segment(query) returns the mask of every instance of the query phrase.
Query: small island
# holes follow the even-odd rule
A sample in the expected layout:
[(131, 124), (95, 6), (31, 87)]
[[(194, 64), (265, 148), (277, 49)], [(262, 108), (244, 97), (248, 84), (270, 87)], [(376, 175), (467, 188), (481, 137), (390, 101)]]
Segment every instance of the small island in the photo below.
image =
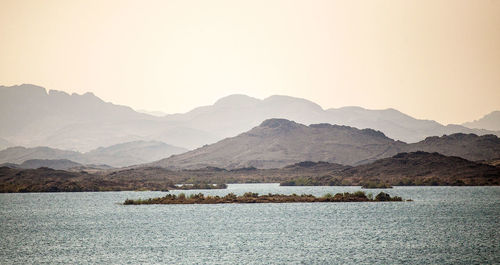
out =
[(214, 204), (237, 203), (301, 203), (324, 202), (371, 202), (394, 201), (404, 201), (401, 197), (397, 196), (391, 197), (388, 193), (380, 192), (375, 198), (370, 194), (366, 195), (365, 192), (358, 191), (353, 193), (346, 192), (333, 195), (329, 193), (321, 197), (316, 197), (312, 195), (308, 194), (297, 195), (297, 194), (286, 195), (282, 194), (274, 194), (260, 195), (257, 193), (248, 192), (240, 196), (230, 193), (223, 197), (206, 195), (200, 193), (187, 196), (183, 193), (177, 195), (169, 194), (163, 197), (156, 198), (152, 198), (144, 200), (140, 199), (136, 200), (127, 199), (123, 205), (161, 204)]

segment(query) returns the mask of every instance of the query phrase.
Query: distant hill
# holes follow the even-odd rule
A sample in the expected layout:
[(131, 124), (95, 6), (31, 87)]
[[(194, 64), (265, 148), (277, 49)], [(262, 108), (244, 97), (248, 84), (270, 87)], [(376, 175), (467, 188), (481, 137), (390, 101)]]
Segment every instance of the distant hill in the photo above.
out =
[(429, 152), (437, 152), (444, 155), (461, 157), (472, 161), (489, 160), (496, 158), (500, 158), (500, 138), (494, 135), (488, 135), (478, 136), (474, 134), (465, 134), (459, 133), (457, 134), (447, 135), (439, 137), (429, 137), (424, 140), (414, 144), (410, 144), (405, 148), (406, 152), (422, 151)]
[(208, 166), (230, 169), (245, 167), (268, 168), (279, 168), (289, 164), (307, 160), (315, 162), (322, 161), (347, 165), (354, 165), (365, 164), (383, 158), (390, 157), (398, 153), (416, 151), (438, 152), (447, 155), (458, 156), (472, 160), (488, 160), (500, 157), (500, 139), (493, 135), (478, 136), (473, 134), (456, 134), (439, 137), (430, 137), (420, 142), (413, 144), (408, 144), (390, 139), (380, 132), (370, 129), (358, 129), (351, 127), (326, 124), (318, 124), (307, 126), (283, 119), (270, 119), (265, 121), (260, 125), (245, 133), (178, 155), (152, 163), (151, 165), (169, 168), (202, 168)]
[(378, 160), (371, 163), (352, 167), (333, 163), (304, 161), (278, 169), (260, 169), (249, 167), (230, 170), (214, 167), (209, 167), (193, 170), (172, 171), (164, 168), (152, 167), (144, 167), (110, 170), (102, 172), (90, 173), (83, 171), (71, 171), (55, 170), (47, 168), (29, 169), (10, 168), (0, 166), (0, 192), (43, 192), (66, 191), (96, 191), (119, 190), (163, 190), (175, 188), (175, 183), (234, 183), (257, 182), (285, 182), (290, 185), (362, 185), (366, 183), (382, 183), (392, 185), (500, 185), (500, 168), (485, 164), (477, 163), (456, 157), (444, 156), (436, 153), (415, 152), (411, 153), (400, 153), (391, 157)]
[(0, 136), (17, 146), (48, 146), (54, 148), (86, 152), (99, 147), (139, 140), (147, 141), (152, 140), (173, 143), (191, 148), (215, 141), (217, 138), (209, 133), (186, 127), (181, 124), (167, 122), (161, 118), (137, 112), (129, 107), (117, 105), (103, 101), (90, 92), (82, 95), (74, 94), (70, 95), (64, 92), (52, 90), (47, 92), (44, 88), (34, 85), (25, 84), (11, 87), (0, 86), (0, 125)]
[(27, 160), (23, 162), (23, 163), (19, 165), (19, 168), (28, 169), (34, 169), (42, 167), (53, 168), (51, 169), (62, 170), (67, 170), (72, 168), (79, 167), (83, 166), (84, 165), (65, 159), (59, 159), (55, 160), (45, 159), (30, 159), (32, 160)]
[(500, 185), (500, 168), (480, 163), (476, 163), (462, 158), (450, 156), (446, 156), (436, 153), (416, 152), (410, 153), (401, 153), (389, 158), (382, 159), (366, 165), (361, 165), (343, 172), (342, 175), (352, 177), (361, 177), (364, 181), (371, 180), (375, 180), (389, 183), (393, 185), (406, 185), (411, 183), (413, 185), (431, 185), (435, 184), (458, 185), (484, 185), (488, 184)]
[(494, 111), (477, 120), (470, 122), (463, 123), (462, 125), (469, 128), (478, 128), (490, 130), (495, 131), (500, 131), (500, 111)]
[(183, 153), (188, 151), (187, 149), (166, 144), (162, 142), (154, 141), (135, 141), (102, 148), (98, 148), (84, 154), (86, 160), (92, 163), (103, 163), (117, 167), (121, 167), (146, 163), (158, 160), (166, 157), (170, 157), (171, 155)]
[(393, 155), (401, 151), (405, 144), (386, 137), (383, 133), (369, 129), (360, 130), (352, 127), (323, 124), (319, 124), (307, 126), (284, 119), (269, 119), (251, 130), (235, 137), (225, 139), (217, 143), (152, 163), (155, 166), (178, 168), (199, 168), (207, 166), (221, 167), (228, 169), (245, 167), (268, 168), (276, 168), (306, 160), (317, 161), (323, 161), (351, 165), (373, 161), (377, 159)]
[(232, 95), (220, 99), (212, 105), (199, 107), (182, 114), (173, 114), (160, 117), (138, 112), (128, 107), (105, 102), (90, 92), (81, 95), (52, 90), (47, 92), (45, 88), (33, 85), (24, 84), (10, 87), (0, 86), (0, 125), (0, 137), (9, 142), (11, 146), (46, 146), (59, 149), (87, 152), (99, 147), (135, 141), (159, 141), (188, 149), (192, 149), (243, 133), (271, 118), (282, 118), (292, 120), (306, 125), (324, 123), (350, 126), (362, 129), (369, 128), (380, 131), (390, 138), (407, 142), (417, 142), (429, 136), (438, 136), (455, 133), (493, 134), (500, 135), (500, 133), (479, 129), (472, 129), (459, 125), (443, 125), (431, 120), (419, 120), (393, 109), (377, 110), (370, 110), (359, 107), (347, 107), (325, 110), (315, 103), (304, 99), (285, 96), (274, 95), (262, 100), (242, 95)]
[(18, 147), (11, 147), (0, 151), (0, 163), (10, 163), (21, 164), (27, 160), (36, 159), (50, 159), (52, 160), (65, 159), (73, 161), (80, 161), (85, 163), (85, 159), (81, 153), (77, 152), (57, 149), (53, 148), (45, 147), (40, 147), (28, 148), (22, 147), (16, 146)]
[(262, 100), (242, 95), (230, 95), (219, 100), (213, 105), (200, 107), (184, 114), (166, 115), (165, 120), (178, 122), (188, 127), (210, 132), (223, 138), (230, 137), (249, 130), (269, 118), (281, 118), (291, 120), (305, 125), (323, 123), (351, 126), (362, 129), (369, 128), (380, 131), (390, 138), (410, 143), (422, 140), (429, 136), (440, 136), (445, 134), (462, 133), (472, 133), (480, 135), (487, 134), (495, 134), (500, 136), (500, 132), (496, 132), (480, 129), (472, 129), (459, 125), (443, 125), (435, 121), (417, 119), (393, 109), (377, 110), (371, 110), (358, 107), (347, 107), (323, 109), (318, 104), (304, 99), (287, 96), (277, 95), (271, 96)]
[[(391, 157), (380, 159), (371, 163), (353, 167), (341, 168), (316, 164), (311, 167), (317, 170), (316, 174), (307, 174), (297, 175), (282, 184), (292, 186), (299, 185), (363, 185), (370, 184), (374, 185), (387, 184), (388, 186), (427, 185), (500, 185), (500, 168), (486, 164), (473, 162), (462, 158), (451, 156), (446, 156), (436, 153), (420, 152), (400, 153)], [(299, 167), (297, 172), (305, 171)]]
[(83, 172), (79, 172), (60, 170), (56, 170), (44, 167), (35, 169), (20, 169), (5, 167), (0, 167), (0, 192), (71, 192), (94, 191), (109, 191), (132, 190), (169, 190), (174, 184), (165, 178), (159, 180), (137, 179), (116, 179), (109, 177)]
[[(151, 162), (169, 156), (187, 151), (186, 149), (169, 145), (161, 142), (153, 141), (133, 141), (135, 142), (124, 143), (103, 148), (99, 148), (86, 153), (63, 150), (46, 147), (24, 148), (26, 147), (13, 147), (0, 151), (0, 163), (7, 163), (22, 164), (28, 160), (43, 161), (48, 162), (48, 160), (69, 160), (79, 163), (74, 167), (79, 166), (93, 164), (99, 165), (103, 164), (118, 167), (129, 166), (138, 164)], [(58, 169), (68, 169), (65, 167), (53, 167), (48, 164), (39, 164), (42, 166)], [(93, 166), (99, 168), (102, 166)]]
[(8, 141), (2, 138), (0, 138), (0, 150), (2, 150), (11, 146), (13, 145)]

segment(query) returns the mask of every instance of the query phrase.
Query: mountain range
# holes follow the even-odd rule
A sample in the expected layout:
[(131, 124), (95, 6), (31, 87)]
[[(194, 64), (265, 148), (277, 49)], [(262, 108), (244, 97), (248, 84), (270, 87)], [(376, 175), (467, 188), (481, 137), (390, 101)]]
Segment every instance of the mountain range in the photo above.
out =
[(340, 167), (336, 164), (326, 163), (303, 162), (285, 167), (284, 169), (291, 167), (296, 171), (291, 181), (287, 181), (285, 185), (367, 185), (387, 184), (382, 186), (387, 186), (398, 185), (402, 186), (415, 185), (500, 185), (500, 167), (496, 167), (491, 165), (473, 162), (462, 158), (453, 156), (445, 156), (438, 153), (419, 152), (401, 153), (394, 156), (377, 160), (371, 163), (352, 167)]
[(247, 132), (182, 154), (172, 156), (148, 165), (176, 169), (191, 169), (207, 167), (216, 167), (230, 169), (246, 167), (265, 168), (280, 168), (287, 165), (303, 161), (323, 161), (347, 165), (357, 165), (369, 163), (379, 159), (390, 157), (398, 153), (414, 151), (439, 152), (444, 155), (461, 157), (470, 160), (489, 160), (500, 157), (500, 139), (494, 135), (455, 134), (438, 137), (429, 137), (422, 141), (411, 144), (394, 140), (386, 136), (382, 132), (371, 129), (359, 129), (352, 127), (327, 124), (313, 124), (308, 126), (284, 119), (269, 119)]
[[(32, 148), (18, 147), (11, 147), (0, 151), (0, 164), (5, 163), (10, 163), (17, 164), (21, 168), (33, 168), (33, 165), (48, 167), (56, 169), (67, 169), (78, 166), (89, 165), (108, 165), (114, 167), (121, 167), (151, 162), (176, 154), (182, 153), (187, 151), (187, 149), (169, 145), (162, 142), (154, 141), (136, 141), (126, 143), (118, 144), (107, 147), (101, 147), (85, 153), (74, 151), (69, 151), (46, 147), (36, 147)], [(64, 164), (62, 160), (69, 161)], [(28, 160), (31, 163), (25, 164)]]
[(359, 107), (349, 107), (325, 109), (308, 100), (286, 96), (272, 96), (262, 100), (242, 95), (233, 95), (220, 99), (212, 105), (196, 108), (186, 113), (167, 115), (160, 117), (138, 112), (128, 107), (105, 102), (91, 93), (81, 95), (52, 90), (48, 91), (42, 87), (25, 84), (17, 86), (0, 86), (0, 148), (11, 146), (23, 146), (28, 147), (45, 146), (53, 148), (83, 152), (87, 152), (101, 147), (135, 141), (158, 141), (188, 149), (192, 149), (243, 133), (271, 118), (281, 118), (295, 121), (306, 125), (324, 123), (350, 126), (362, 129), (369, 128), (382, 132), (389, 138), (410, 143), (418, 142), (430, 136), (458, 133), (473, 133), (479, 135), (489, 134), (500, 135), (499, 131), (490, 131), (482, 128), (498, 129), (500, 122), (498, 115), (494, 113), (478, 121), (464, 124), (471, 127), (477, 127), (482, 129), (473, 129), (460, 125), (443, 125), (434, 121), (415, 119), (394, 109), (378, 110), (370, 110)]
[(496, 131), (500, 131), (500, 111), (494, 111), (477, 120), (470, 122), (463, 123), (462, 125), (467, 127), (470, 128), (479, 128)]
[(135, 190), (163, 190), (175, 188), (175, 183), (234, 183), (257, 182), (285, 182), (289, 185), (361, 185), (372, 183), (379, 183), (391, 185), (500, 185), (500, 167), (477, 163), (456, 157), (445, 156), (437, 153), (414, 152), (412, 153), (401, 153), (391, 157), (378, 160), (371, 163), (352, 167), (333, 163), (304, 161), (278, 169), (267, 169), (245, 168), (230, 170), (213, 167), (207, 167), (203, 169), (174, 171), (163, 168), (153, 167), (143, 167), (112, 170), (97, 172), (56, 170), (44, 167), (33, 169), (24, 169), (0, 166), (0, 192), (37, 192)]

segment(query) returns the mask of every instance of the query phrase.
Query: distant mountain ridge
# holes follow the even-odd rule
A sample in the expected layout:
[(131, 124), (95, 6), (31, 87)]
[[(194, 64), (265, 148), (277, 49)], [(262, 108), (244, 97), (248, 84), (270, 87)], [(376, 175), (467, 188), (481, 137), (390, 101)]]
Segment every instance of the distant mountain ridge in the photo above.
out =
[(275, 95), (261, 100), (243, 95), (231, 95), (220, 99), (213, 105), (200, 107), (184, 114), (166, 115), (165, 119), (184, 123), (189, 127), (211, 132), (224, 137), (231, 137), (259, 125), (262, 121), (272, 118), (281, 118), (295, 121), (305, 125), (321, 123), (344, 125), (362, 129), (367, 128), (381, 131), (390, 138), (411, 143), (422, 140), (429, 136), (438, 136), (456, 133), (472, 133), (480, 135), (493, 134), (500, 136), (500, 132), (477, 129), (472, 129), (459, 125), (443, 125), (431, 120), (419, 120), (393, 109), (377, 110), (370, 110), (359, 107), (352, 107), (332, 108), (324, 110), (316, 103), (304, 99), (287, 96)]
[[(308, 175), (299, 173), (306, 171), (303, 167), (297, 166), (297, 172), (301, 175), (296, 174), (295, 181), (288, 182), (288, 185), (300, 185), (300, 183), (310, 183), (316, 185), (342, 185), (342, 183), (350, 185), (364, 185), (369, 183), (405, 186), (410, 185), (500, 185), (500, 168), (488, 164), (478, 163), (454, 156), (447, 156), (437, 153), (419, 152), (400, 153), (391, 157), (380, 159), (368, 164), (359, 165), (355, 167), (340, 168), (334, 164), (312, 164), (311, 168), (316, 169), (317, 173)], [(312, 171), (312, 170), (306, 167), (307, 171)]]
[(38, 168), (43, 167), (51, 168), (57, 170), (65, 170), (77, 167), (82, 167), (83, 165), (79, 163), (74, 162), (70, 160), (64, 159), (55, 160), (43, 159), (30, 159), (32, 160), (27, 160), (23, 162), (23, 163), (19, 165), (19, 168), (28, 169), (34, 169)]
[(380, 110), (369, 110), (358, 107), (346, 107), (335, 109), (323, 109), (318, 105), (308, 100), (286, 96), (275, 95), (262, 100), (242, 95), (233, 95), (219, 99), (215, 104), (196, 108), (189, 112), (181, 114), (173, 114), (159, 117), (137, 112), (129, 107), (116, 105), (103, 101), (91, 93), (80, 95), (51, 90), (47, 92), (45, 88), (33, 85), (26, 84), (12, 87), (0, 86), (0, 131), (0, 137), (9, 143), (5, 146), (47, 146), (54, 148), (86, 152), (104, 146), (134, 141), (159, 141), (184, 148), (191, 149), (215, 142), (245, 132), (271, 118), (284, 118), (304, 124), (315, 124), (324, 123), (344, 125), (359, 128), (371, 128), (382, 132), (390, 138), (407, 142), (417, 142), (429, 136), (438, 136), (455, 133), (494, 134), (500, 136), (500, 132), (496, 132), (479, 129), (472, 129), (459, 125), (442, 125), (434, 121), (415, 119), (394, 109)]
[(214, 144), (158, 161), (151, 165), (156, 166), (178, 168), (199, 168), (207, 166), (219, 167), (229, 169), (245, 167), (268, 168), (277, 168), (305, 160), (318, 161), (325, 161), (350, 165), (375, 160), (381, 157), (393, 155), (399, 152), (404, 143), (395, 141), (386, 137), (383, 133), (368, 129), (360, 130), (350, 127), (325, 124), (312, 125), (308, 126), (284, 119), (269, 119), (251, 130), (234, 137), (224, 139)]
[(325, 124), (314, 124), (308, 126), (284, 119), (269, 119), (249, 131), (234, 137), (224, 139), (216, 143), (152, 163), (149, 165), (175, 169), (193, 169), (207, 167), (216, 167), (230, 169), (246, 167), (267, 168), (278, 168), (302, 161), (323, 161), (347, 165), (356, 165), (369, 163), (378, 159), (390, 157), (400, 152), (421, 151), (437, 152), (450, 156), (457, 156), (472, 160), (489, 160), (500, 156), (500, 139), (493, 135), (478, 136), (471, 134), (454, 134), (449, 136), (435, 137), (430, 137), (418, 143), (410, 144), (388, 138), (382, 132), (369, 129), (358, 129), (353, 127)]
[[(432, 181), (439, 182), (446, 181), (446, 185), (484, 185), (489, 182), (493, 182), (499, 185), (500, 175), (500, 168), (489, 165), (477, 163), (455, 156), (445, 156), (441, 154), (424, 152), (401, 153), (394, 156), (376, 161), (370, 164), (359, 166), (355, 168), (346, 170), (343, 174), (347, 176), (357, 177), (361, 177), (365, 179), (379, 180), (396, 185), (409, 185), (404, 181), (412, 181), (413, 185), (433, 185)], [(483, 183), (477, 182), (478, 178)]]
[[(150, 162), (176, 154), (182, 153), (188, 151), (186, 149), (169, 145), (161, 142), (153, 141), (134, 141), (96, 149), (86, 153), (56, 149), (47, 147), (37, 147), (33, 148), (17, 147), (13, 147), (0, 151), (0, 164), (5, 163), (21, 164), (21, 168), (25, 168), (23, 165), (26, 161), (35, 160), (30, 163), (52, 168), (50, 163), (55, 165), (61, 161), (58, 160), (64, 160), (79, 163), (73, 167), (91, 164), (104, 164), (116, 167), (121, 167), (135, 165)], [(68, 169), (69, 167), (63, 166), (59, 166), (53, 169)]]
[(494, 111), (477, 120), (470, 122), (463, 123), (462, 125), (469, 128), (480, 128), (489, 130), (500, 131), (500, 111)]
[(0, 86), (0, 125), (0, 136), (15, 146), (48, 146), (54, 148), (86, 152), (99, 147), (140, 140), (145, 141), (159, 141), (171, 143), (181, 143), (181, 146), (197, 147), (217, 139), (209, 133), (167, 122), (161, 118), (137, 112), (128, 107), (105, 102), (91, 93), (86, 93), (82, 95), (74, 94), (70, 95), (64, 92), (51, 90), (47, 92), (45, 88), (33, 85), (23, 84), (23, 85), (8, 87)]
[(36, 169), (24, 169), (0, 166), (0, 192), (58, 192), (128, 190), (157, 190), (164, 191), (173, 187), (175, 183), (220, 183), (235, 182), (239, 183), (252, 182), (285, 182), (289, 185), (361, 185), (373, 183), (379, 183), (391, 185), (500, 185), (500, 167), (477, 163), (456, 157), (445, 156), (437, 153), (417, 152), (410, 153), (400, 153), (391, 157), (377, 160), (371, 163), (352, 167), (332, 163), (304, 161), (278, 169), (241, 168), (233, 170), (229, 170), (213, 167), (208, 167), (197, 170), (190, 170), (174, 171), (157, 167), (143, 167), (111, 170), (103, 172), (71, 171), (55, 170), (44, 167)]

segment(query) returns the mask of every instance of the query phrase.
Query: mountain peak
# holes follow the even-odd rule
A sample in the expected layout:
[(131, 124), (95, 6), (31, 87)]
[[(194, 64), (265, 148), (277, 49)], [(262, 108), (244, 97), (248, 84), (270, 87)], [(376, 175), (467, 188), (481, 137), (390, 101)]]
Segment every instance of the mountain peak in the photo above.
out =
[(300, 126), (300, 124), (296, 123), (296, 122), (285, 119), (282, 119), (274, 118), (272, 119), (268, 119), (262, 122), (260, 126), (258, 127), (277, 128), (296, 128)]
[(265, 99), (262, 101), (269, 104), (270, 103), (278, 105), (298, 105), (312, 109), (318, 111), (323, 111), (323, 108), (319, 105), (313, 102), (306, 99), (294, 97), (283, 95), (273, 95)]
[(257, 104), (261, 101), (260, 100), (246, 95), (240, 94), (234, 94), (221, 98), (214, 103), (215, 106), (235, 106), (233, 107), (249, 106)]
[(481, 128), (491, 130), (499, 131), (500, 129), (500, 111), (494, 111), (490, 113), (477, 120), (470, 122), (463, 123), (462, 125), (467, 127), (470, 128)]
[(45, 88), (36, 85), (30, 84), (20, 84), (22, 85), (8, 86), (0, 86), (0, 90), (2, 90), (7, 93), (7, 97), (19, 96), (29, 98), (41, 96), (46, 96), (47, 92)]

